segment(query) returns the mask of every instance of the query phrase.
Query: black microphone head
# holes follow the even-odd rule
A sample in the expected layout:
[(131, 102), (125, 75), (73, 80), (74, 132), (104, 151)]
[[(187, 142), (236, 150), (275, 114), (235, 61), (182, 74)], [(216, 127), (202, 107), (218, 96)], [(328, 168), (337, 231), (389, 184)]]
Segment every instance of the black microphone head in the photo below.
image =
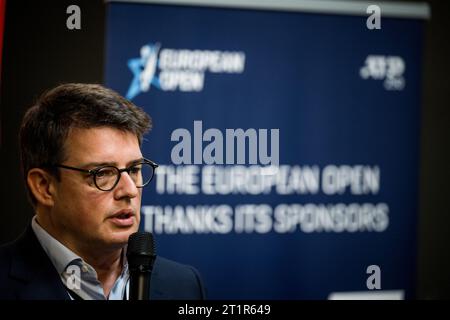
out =
[(151, 269), (152, 265), (155, 255), (155, 246), (153, 237), (151, 233), (147, 232), (137, 232), (130, 235), (129, 237), (127, 249), (127, 257), (130, 270), (136, 269), (136, 268), (142, 271), (145, 269)]
[(154, 239), (152, 234), (148, 232), (137, 232), (130, 235), (129, 237), (127, 250), (127, 254), (150, 255), (154, 255), (155, 251)]

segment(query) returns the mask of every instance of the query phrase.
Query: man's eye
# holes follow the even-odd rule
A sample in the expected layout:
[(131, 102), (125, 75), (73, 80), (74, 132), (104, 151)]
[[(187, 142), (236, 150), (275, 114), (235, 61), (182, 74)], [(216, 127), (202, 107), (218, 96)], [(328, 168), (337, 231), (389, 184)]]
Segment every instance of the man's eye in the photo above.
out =
[(117, 175), (114, 169), (105, 168), (107, 169), (103, 169), (97, 172), (96, 175), (97, 178), (105, 178)]
[(141, 166), (133, 166), (135, 167), (131, 167), (129, 171), (130, 173), (131, 174), (138, 174), (141, 170)]

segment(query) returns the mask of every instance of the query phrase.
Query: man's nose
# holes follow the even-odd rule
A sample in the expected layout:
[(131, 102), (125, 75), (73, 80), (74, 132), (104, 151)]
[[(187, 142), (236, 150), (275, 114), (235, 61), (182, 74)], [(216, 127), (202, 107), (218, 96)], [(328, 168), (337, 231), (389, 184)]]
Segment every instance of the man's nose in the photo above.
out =
[(122, 173), (121, 171), (121, 176), (115, 189), (115, 197), (118, 199), (125, 197), (132, 198), (136, 197), (138, 194), (138, 188), (137, 188), (135, 183), (128, 173), (127, 171), (123, 171)]

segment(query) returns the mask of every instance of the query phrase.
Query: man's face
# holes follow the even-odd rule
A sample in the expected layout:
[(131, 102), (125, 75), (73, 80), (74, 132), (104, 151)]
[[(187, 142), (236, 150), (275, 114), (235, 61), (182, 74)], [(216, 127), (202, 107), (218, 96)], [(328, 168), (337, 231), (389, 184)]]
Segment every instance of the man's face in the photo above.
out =
[[(90, 250), (94, 249), (103, 250), (114, 250), (122, 247), (127, 243), (129, 235), (137, 231), (140, 220), (140, 210), (142, 189), (136, 187), (128, 173), (123, 172), (119, 181), (115, 188), (110, 191), (100, 191), (93, 182), (93, 178), (89, 174), (60, 168), (60, 181), (55, 184), (54, 206), (51, 211), (52, 228), (57, 234), (59, 239), (72, 249)], [(62, 164), (69, 166), (86, 169), (93, 169), (102, 165), (113, 165), (121, 169), (129, 166), (137, 160), (142, 159), (141, 153), (137, 138), (134, 134), (107, 127), (87, 129), (75, 129), (71, 130), (65, 143), (65, 160)]]

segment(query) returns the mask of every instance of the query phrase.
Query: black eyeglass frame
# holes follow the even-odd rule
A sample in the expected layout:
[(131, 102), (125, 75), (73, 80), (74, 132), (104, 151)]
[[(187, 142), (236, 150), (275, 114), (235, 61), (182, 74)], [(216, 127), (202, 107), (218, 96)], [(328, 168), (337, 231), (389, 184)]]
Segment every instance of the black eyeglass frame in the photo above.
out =
[[(130, 170), (137, 165), (142, 164), (148, 164), (152, 167), (153, 171), (152, 177), (145, 184), (141, 186), (135, 186), (138, 188), (142, 188), (152, 181), (154, 177), (156, 169), (159, 165), (153, 161), (149, 159), (143, 158), (141, 161), (137, 162), (130, 166), (122, 169), (117, 168), (116, 166), (110, 165), (106, 165), (98, 167), (94, 169), (83, 169), (64, 165), (60, 164), (50, 165), (52, 167), (62, 168), (77, 171), (87, 173), (92, 176), (95, 186), (101, 191), (110, 191), (114, 189), (117, 185), (121, 177), (123, 172), (130, 174)], [(118, 177), (116, 181), (112, 187), (106, 190), (99, 187), (96, 180), (96, 174), (101, 170), (105, 168), (115, 168), (119, 172)]]

